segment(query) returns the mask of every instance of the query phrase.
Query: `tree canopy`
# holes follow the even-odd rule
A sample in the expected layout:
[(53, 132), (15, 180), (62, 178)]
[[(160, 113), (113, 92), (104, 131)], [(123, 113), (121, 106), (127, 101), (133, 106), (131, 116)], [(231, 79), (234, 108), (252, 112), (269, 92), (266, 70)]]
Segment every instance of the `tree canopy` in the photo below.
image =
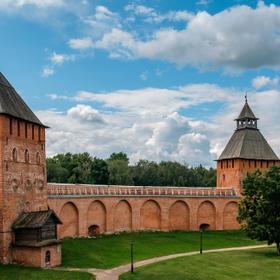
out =
[(201, 166), (195, 167), (190, 167), (186, 164), (182, 164), (177, 162), (163, 161), (159, 163), (153, 161), (143, 160), (139, 160), (135, 165), (129, 165), (129, 158), (124, 152), (110, 154), (112, 155), (106, 160), (91, 156), (87, 153), (75, 154), (68, 153), (64, 154), (59, 154), (53, 157), (47, 159), (47, 174), (49, 182), (66, 183), (97, 184), (127, 185), (146, 186), (181, 186), (204, 187), (214, 187), (216, 182), (216, 173), (214, 168), (207, 169)]
[(242, 227), (247, 231), (249, 238), (266, 241), (270, 244), (276, 243), (278, 256), (280, 253), (280, 178), (280, 167), (273, 166), (265, 173), (257, 171), (247, 176), (244, 181), (243, 186), (243, 197), (240, 203), (238, 220), (242, 223)]

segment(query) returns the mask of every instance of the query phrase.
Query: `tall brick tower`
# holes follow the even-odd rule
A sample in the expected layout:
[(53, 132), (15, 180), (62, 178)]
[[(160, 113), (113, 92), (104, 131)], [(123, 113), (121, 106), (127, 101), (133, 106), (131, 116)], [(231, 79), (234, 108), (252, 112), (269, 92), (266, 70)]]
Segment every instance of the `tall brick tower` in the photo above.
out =
[[(9, 263), (13, 257), (13, 241), (14, 237), (13, 230), (13, 223), (24, 213), (42, 213), (46, 215), (45, 220), (49, 216), (47, 203), (46, 180), (45, 145), (45, 127), (30, 109), (3, 75), (4, 74), (0, 73), (0, 263)], [(29, 222), (31, 221), (29, 216)]]
[(239, 195), (242, 191), (242, 183), (245, 176), (250, 172), (252, 172), (258, 169), (262, 171), (267, 169), (271, 166), (280, 164), (279, 159), (259, 130), (257, 124), (259, 118), (256, 118), (249, 105), (246, 96), (245, 100), (245, 104), (237, 119), (235, 119), (237, 126), (234, 133), (217, 161), (217, 188), (234, 188)]

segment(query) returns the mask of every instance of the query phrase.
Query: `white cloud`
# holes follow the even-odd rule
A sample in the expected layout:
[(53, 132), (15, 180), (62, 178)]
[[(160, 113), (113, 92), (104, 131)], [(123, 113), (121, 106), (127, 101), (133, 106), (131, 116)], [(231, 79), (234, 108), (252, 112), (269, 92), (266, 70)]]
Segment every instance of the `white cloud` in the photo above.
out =
[(53, 75), (54, 73), (54, 69), (50, 67), (45, 67), (44, 69), (43, 67), (42, 76), (44, 77), (48, 77)]
[[(103, 36), (103, 38), (96, 43), (96, 47), (108, 51), (112, 57), (127, 57), (157, 59), (162, 60), (169, 61), (181, 66), (189, 64), (199, 67), (209, 67), (213, 66), (224, 67), (230, 70), (254, 69), (263, 67), (274, 68), (279, 68), (280, 64), (280, 36), (278, 31), (280, 27), (280, 7), (276, 6), (272, 4), (267, 6), (261, 1), (255, 9), (244, 5), (234, 7), (212, 15), (205, 11), (199, 12), (190, 18), (186, 28), (179, 30), (172, 28), (162, 28), (151, 35), (146, 39), (142, 39), (136, 34), (131, 33), (116, 27), (112, 29)], [(149, 9), (142, 12), (153, 13)]]
[(113, 28), (122, 28), (120, 17), (117, 13), (114, 13), (110, 11), (107, 7), (103, 6), (97, 6), (95, 9), (95, 14), (83, 18), (83, 22), (88, 26), (87, 31), (90, 36), (94, 38), (99, 38), (105, 34), (105, 33), (109, 33)]
[(53, 53), (49, 58), (50, 61), (55, 65), (61, 65), (67, 61), (71, 61), (75, 60), (75, 57), (73, 55), (59, 54), (55, 52), (53, 52)]
[[(208, 84), (191, 84), (173, 89), (148, 88), (135, 90), (121, 90), (113, 92), (101, 93), (79, 92), (76, 96), (70, 97), (55, 95), (53, 99), (66, 98), (78, 103), (87, 102), (99, 103), (100, 111), (88, 105), (75, 105), (66, 112), (46, 111), (38, 112), (39, 118), (53, 129), (47, 130), (47, 147), (48, 155), (64, 152), (82, 152), (86, 151), (103, 158), (107, 158), (112, 152), (125, 151), (134, 162), (141, 158), (151, 160), (174, 160), (188, 163), (192, 165), (202, 164), (206, 166), (215, 166), (214, 160), (219, 156), (235, 129), (235, 122), (233, 121), (240, 112), (244, 104), (244, 98), (241, 92)], [(280, 133), (280, 125), (278, 121), (280, 117), (279, 105), (280, 101), (280, 91), (274, 90), (249, 93), (249, 103), (254, 112), (260, 119), (258, 124), (262, 132), (275, 151), (280, 155), (279, 141)], [(215, 110), (205, 119), (204, 115), (211, 106), (219, 102), (220, 108), (215, 105)], [(197, 107), (200, 111), (199, 115), (192, 113)]]
[(70, 108), (67, 112), (67, 115), (73, 118), (74, 118), (78, 119), (82, 121), (98, 123), (104, 123), (104, 121), (102, 117), (100, 116), (99, 112), (90, 106), (88, 105), (79, 104), (74, 107)]
[(94, 44), (93, 45), (93, 40), (89, 37), (85, 37), (83, 38), (71, 39), (68, 41), (68, 45), (73, 49), (83, 50), (91, 48), (93, 48)]
[(139, 16), (143, 17), (145, 22), (154, 23), (160, 23), (165, 20), (170, 21), (186, 21), (190, 20), (193, 16), (193, 14), (187, 11), (169, 11), (169, 12), (165, 14), (161, 14), (157, 12), (153, 8), (142, 5), (132, 4), (128, 4), (130, 5), (125, 6), (125, 11), (127, 11), (132, 12), (135, 16)]
[(145, 71), (140, 74), (140, 79), (144, 81), (146, 81), (148, 78), (148, 71)]
[(58, 7), (63, 5), (65, 1), (61, 0), (1, 0), (0, 3), (0, 9), (18, 8), (30, 5), (30, 6), (34, 6), (42, 8), (51, 7)]
[(68, 55), (60, 53), (60, 54), (53, 52), (51, 56), (48, 57), (49, 62), (50, 60), (50, 65), (45, 66), (42, 71), (42, 77), (48, 77), (54, 75), (56, 67), (63, 65), (65, 62), (69, 61), (73, 61), (77, 58), (76, 57), (75, 55)]
[(274, 87), (278, 85), (279, 83), (279, 77), (273, 78), (266, 76), (256, 76), (252, 81), (252, 86), (256, 89), (258, 89), (269, 86), (270, 87)]

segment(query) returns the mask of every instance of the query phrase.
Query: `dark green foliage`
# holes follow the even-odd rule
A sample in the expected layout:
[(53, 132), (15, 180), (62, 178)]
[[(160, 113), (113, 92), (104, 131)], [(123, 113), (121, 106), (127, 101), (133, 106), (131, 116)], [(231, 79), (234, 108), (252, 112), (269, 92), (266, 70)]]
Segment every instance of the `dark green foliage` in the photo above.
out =
[(108, 161), (120, 160), (127, 161), (125, 162), (129, 163), (129, 159), (127, 155), (123, 152), (118, 152), (120, 153), (112, 153), (109, 158)]
[(116, 185), (133, 185), (133, 183), (131, 169), (128, 165), (128, 161), (120, 159), (115, 159), (113, 160), (111, 159), (107, 161), (109, 173), (109, 184)]
[(195, 167), (189, 167), (188, 165), (170, 161), (157, 163), (152, 161), (144, 160), (140, 160), (134, 165), (129, 165), (129, 159), (125, 153), (122, 152), (118, 153), (113, 153), (106, 161), (95, 157), (91, 157), (88, 153), (76, 154), (67, 153), (65, 154), (59, 154), (51, 158), (47, 158), (47, 173), (49, 182), (66, 183), (99, 184), (126, 185), (149, 186), (178, 186), (201, 187), (214, 187), (216, 183), (216, 170), (212, 168), (208, 169), (201, 166)]
[(247, 230), (248, 236), (254, 239), (266, 241), (270, 244), (275, 242), (277, 246), (277, 252), (280, 256), (280, 250), (279, 246), (280, 242), (280, 167), (274, 166), (264, 174), (258, 171), (248, 175), (244, 181), (243, 192), (243, 197), (240, 203), (239, 210), (239, 221), (242, 222), (243, 228)]
[(108, 184), (109, 179), (109, 175), (108, 164), (102, 159), (97, 158), (95, 157), (92, 162), (92, 166), (91, 168), (92, 174), (91, 172), (92, 182), (95, 184)]

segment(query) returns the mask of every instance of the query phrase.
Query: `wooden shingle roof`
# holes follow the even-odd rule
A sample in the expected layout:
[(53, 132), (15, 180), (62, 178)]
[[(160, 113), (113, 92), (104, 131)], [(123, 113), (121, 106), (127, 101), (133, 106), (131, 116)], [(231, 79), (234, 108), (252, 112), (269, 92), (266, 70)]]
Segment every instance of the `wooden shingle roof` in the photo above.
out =
[(12, 226), (13, 229), (17, 229), (28, 228), (30, 229), (35, 228), (39, 228), (43, 226), (48, 220), (49, 218), (53, 218), (56, 224), (62, 224), (61, 220), (59, 219), (53, 210), (47, 210), (45, 211), (39, 211), (35, 212), (23, 213), (16, 219)]
[(4, 114), (7, 115), (27, 121), (42, 126), (44, 126), (24, 101), (12, 86), (1, 72), (0, 73), (0, 114)]
[(246, 101), (245, 104), (238, 117), (236, 120), (241, 120), (248, 119), (257, 120), (257, 118), (255, 116), (248, 103), (246, 99)]
[(236, 130), (230, 139), (224, 150), (220, 156), (218, 160), (238, 158), (243, 159), (268, 160), (279, 160), (277, 156), (272, 149), (264, 137), (258, 129), (252, 129), (246, 128), (244, 129)]

